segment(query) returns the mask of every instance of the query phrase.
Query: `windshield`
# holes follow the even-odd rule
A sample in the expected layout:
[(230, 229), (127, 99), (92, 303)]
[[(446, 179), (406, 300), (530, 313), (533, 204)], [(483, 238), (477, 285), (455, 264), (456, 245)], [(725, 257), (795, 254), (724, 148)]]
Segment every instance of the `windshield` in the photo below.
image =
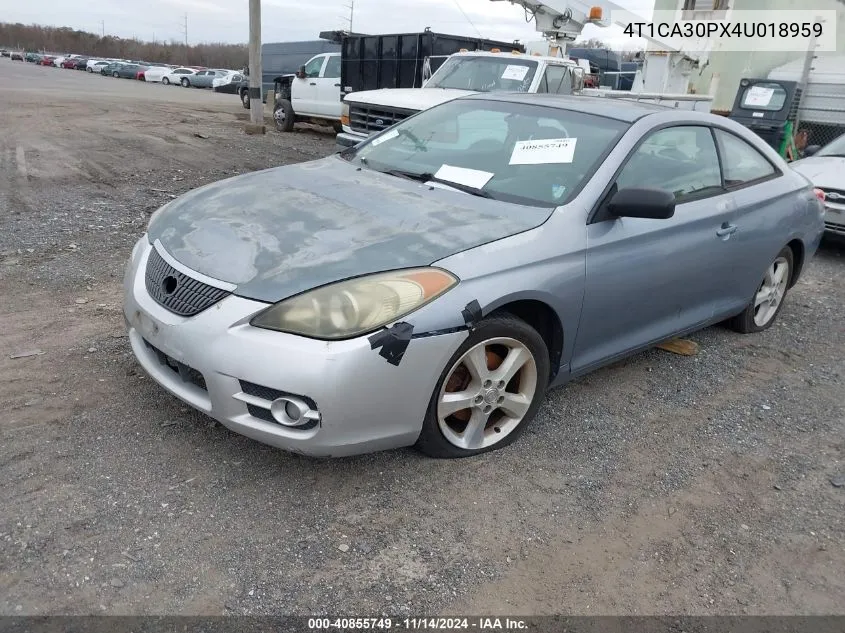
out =
[(446, 60), (443, 64), (431, 77), (425, 88), (458, 89), (482, 92), (502, 91), (515, 92), (527, 92), (533, 80), (537, 67), (537, 62), (517, 57), (507, 56), (453, 56)]
[(822, 147), (814, 156), (845, 156), (845, 135), (842, 135), (830, 143)]
[(626, 123), (593, 115), (544, 106), (476, 99), (458, 99), (424, 111), (342, 153), (341, 157), (363, 167), (421, 181), (440, 182), (468, 193), (529, 206), (554, 207), (567, 203), (591, 177), (605, 152), (612, 148), (628, 127)]

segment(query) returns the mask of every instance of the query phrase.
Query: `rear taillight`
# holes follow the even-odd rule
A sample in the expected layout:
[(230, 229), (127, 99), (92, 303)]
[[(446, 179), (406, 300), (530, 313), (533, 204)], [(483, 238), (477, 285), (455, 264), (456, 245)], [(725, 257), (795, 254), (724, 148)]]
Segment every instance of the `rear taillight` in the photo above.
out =
[(826, 198), (824, 191), (820, 189), (816, 188), (815, 187), (814, 192), (814, 193), (818, 199), (822, 202), (824, 202)]

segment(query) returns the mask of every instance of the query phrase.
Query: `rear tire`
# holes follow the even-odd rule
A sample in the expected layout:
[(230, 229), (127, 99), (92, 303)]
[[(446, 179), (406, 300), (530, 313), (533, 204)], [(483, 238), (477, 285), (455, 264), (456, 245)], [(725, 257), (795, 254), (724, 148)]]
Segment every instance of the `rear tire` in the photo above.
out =
[(760, 332), (772, 326), (783, 306), (784, 301), (787, 294), (794, 269), (794, 256), (792, 250), (787, 246), (782, 249), (767, 270), (754, 296), (744, 310), (739, 314), (727, 321), (727, 325), (732, 329), (743, 334)]
[(162, 81), (162, 84), (166, 86), (171, 84), (170, 80), (167, 77), (163, 77), (161, 81)]
[(183, 78), (182, 77), (181, 82), (182, 87), (186, 88), (190, 87), (190, 82), (187, 78)]
[(249, 96), (248, 91), (245, 90), (241, 92), (241, 98), (242, 104), (244, 109), (250, 109), (251, 105), (250, 106), (251, 102)]
[(113, 77), (115, 78), (119, 78), (119, 73), (115, 71), (114, 73), (113, 71)]
[[(416, 448), (427, 455), (437, 458), (463, 458), (503, 448), (516, 441), (533, 419), (544, 397), (550, 376), (550, 363), (547, 345), (538, 332), (522, 320), (508, 313), (498, 312), (480, 321), (448, 362), (442, 372), (432, 395)], [(502, 378), (496, 372), (510, 365), (514, 372)], [(458, 409), (452, 402), (469, 404), (466, 408)], [(474, 425), (478, 433), (471, 432)]]
[(285, 99), (281, 99), (276, 102), (274, 113), (274, 120), (277, 130), (281, 132), (289, 132), (293, 131), (295, 122), (295, 115), (291, 102)]

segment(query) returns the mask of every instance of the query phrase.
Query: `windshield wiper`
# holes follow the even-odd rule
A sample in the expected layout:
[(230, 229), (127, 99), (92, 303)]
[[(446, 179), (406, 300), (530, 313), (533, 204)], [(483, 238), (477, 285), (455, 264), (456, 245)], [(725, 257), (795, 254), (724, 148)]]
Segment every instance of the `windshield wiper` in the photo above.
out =
[(420, 182), (437, 182), (465, 193), (489, 199), (496, 199), (490, 193), (481, 189), (467, 185), (450, 181), (445, 179), (438, 178), (433, 174), (426, 172), (410, 172), (393, 169), (380, 172), (413, 181)]

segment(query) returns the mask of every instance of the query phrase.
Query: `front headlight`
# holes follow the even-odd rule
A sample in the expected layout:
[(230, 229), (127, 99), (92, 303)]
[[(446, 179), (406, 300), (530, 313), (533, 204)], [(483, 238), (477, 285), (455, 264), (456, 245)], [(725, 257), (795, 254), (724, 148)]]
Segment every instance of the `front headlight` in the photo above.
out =
[(349, 104), (344, 102), (342, 105), (341, 124), (348, 126), (350, 125), (350, 108)]
[(418, 309), (455, 286), (459, 280), (444, 270), (433, 268), (417, 268), (370, 275), (328, 285), (279, 302), (255, 316), (251, 322), (252, 326), (327, 340), (337, 340), (350, 338), (370, 332), (388, 324)]

